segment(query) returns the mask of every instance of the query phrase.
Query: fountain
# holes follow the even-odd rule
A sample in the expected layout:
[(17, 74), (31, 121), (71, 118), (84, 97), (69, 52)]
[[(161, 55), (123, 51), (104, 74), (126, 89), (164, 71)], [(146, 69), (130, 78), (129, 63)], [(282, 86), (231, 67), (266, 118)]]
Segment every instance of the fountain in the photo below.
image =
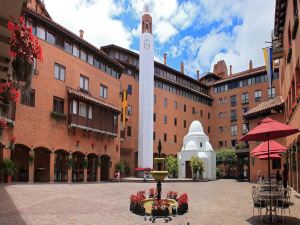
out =
[(131, 195), (130, 200), (131, 201), (130, 206), (130, 210), (135, 213), (141, 215), (147, 215), (151, 216), (149, 220), (154, 223), (157, 218), (164, 218), (166, 222), (173, 220), (169, 215), (184, 214), (188, 209), (188, 205), (187, 203), (188, 199), (186, 193), (182, 194), (181, 196), (177, 198), (177, 193), (175, 191), (170, 193), (176, 193), (173, 197), (168, 196), (165, 200), (161, 198), (162, 186), (162, 182), (168, 175), (168, 171), (162, 170), (162, 168), (165, 158), (161, 158), (161, 151), (162, 149), (161, 142), (159, 139), (158, 148), (158, 157), (153, 159), (155, 163), (158, 170), (152, 170), (151, 174), (157, 183), (156, 188), (157, 193), (151, 197), (147, 198), (145, 196), (145, 191), (141, 191), (136, 194), (138, 195)]

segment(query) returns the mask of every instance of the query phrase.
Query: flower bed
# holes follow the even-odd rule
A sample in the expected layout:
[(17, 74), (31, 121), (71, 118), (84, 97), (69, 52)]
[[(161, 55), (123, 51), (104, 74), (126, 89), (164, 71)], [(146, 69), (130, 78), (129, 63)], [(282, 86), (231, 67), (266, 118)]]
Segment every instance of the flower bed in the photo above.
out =
[(136, 195), (132, 194), (130, 197), (130, 211), (131, 211), (136, 214), (141, 215), (145, 215), (145, 210), (143, 205), (143, 201), (146, 199), (145, 195), (145, 191), (138, 191)]

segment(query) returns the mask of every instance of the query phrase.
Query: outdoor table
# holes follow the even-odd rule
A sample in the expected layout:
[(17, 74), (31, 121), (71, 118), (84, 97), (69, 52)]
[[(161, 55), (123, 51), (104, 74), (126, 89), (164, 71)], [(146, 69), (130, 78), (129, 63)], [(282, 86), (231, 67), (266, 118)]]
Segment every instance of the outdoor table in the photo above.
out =
[[(275, 212), (273, 213), (277, 216), (276, 212), (276, 208), (274, 203), (273, 200), (279, 199), (283, 197), (284, 195), (284, 193), (279, 191), (271, 191), (271, 193), (268, 189), (267, 191), (260, 191), (258, 194), (259, 197), (265, 200), (270, 200), (271, 205), (269, 207), (271, 208), (266, 207), (266, 211), (268, 212), (270, 211)], [(272, 223), (273, 221), (273, 216), (272, 218)]]

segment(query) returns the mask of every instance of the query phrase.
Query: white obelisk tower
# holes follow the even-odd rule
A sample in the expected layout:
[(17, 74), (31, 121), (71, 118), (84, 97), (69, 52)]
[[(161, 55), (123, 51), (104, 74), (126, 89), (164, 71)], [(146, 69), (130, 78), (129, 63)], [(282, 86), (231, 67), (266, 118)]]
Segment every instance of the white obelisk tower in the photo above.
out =
[(144, 14), (142, 17), (142, 33), (140, 39), (140, 45), (139, 68), (139, 113), (138, 146), (138, 167), (147, 168), (153, 168), (153, 114), (154, 92), (154, 40), (152, 34), (152, 18), (149, 14), (148, 6), (145, 4), (144, 10)]

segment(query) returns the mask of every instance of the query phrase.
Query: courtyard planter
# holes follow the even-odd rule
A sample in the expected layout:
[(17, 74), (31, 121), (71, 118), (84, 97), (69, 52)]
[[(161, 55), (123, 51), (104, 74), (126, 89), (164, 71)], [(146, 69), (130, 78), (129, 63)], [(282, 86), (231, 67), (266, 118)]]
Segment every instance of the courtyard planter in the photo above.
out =
[(144, 207), (140, 205), (130, 204), (130, 211), (138, 215), (144, 216), (145, 214), (145, 209)]
[(6, 180), (4, 180), (8, 183), (11, 183), (12, 177), (16, 172), (17, 170), (15, 165), (14, 162), (9, 159), (4, 159), (1, 167), (1, 171), (4, 175), (6, 178)]
[(151, 214), (153, 215), (151, 216), (160, 217), (165, 217), (169, 216), (169, 209), (167, 208), (163, 209), (153, 209)]
[(186, 202), (185, 204), (179, 205), (177, 209), (177, 213), (180, 215), (181, 215), (187, 212), (188, 210), (188, 205)]

